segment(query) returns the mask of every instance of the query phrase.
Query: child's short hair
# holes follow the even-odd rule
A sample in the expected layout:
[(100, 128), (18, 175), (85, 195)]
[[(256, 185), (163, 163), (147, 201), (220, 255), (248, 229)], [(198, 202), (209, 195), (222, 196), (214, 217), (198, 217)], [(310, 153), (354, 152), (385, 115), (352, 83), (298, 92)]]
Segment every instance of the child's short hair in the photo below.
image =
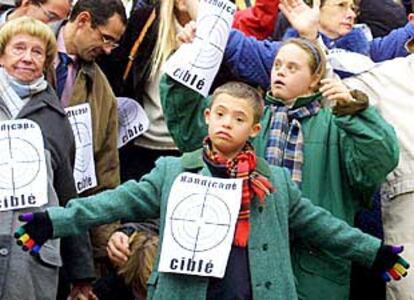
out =
[(254, 113), (254, 123), (259, 123), (263, 113), (264, 103), (261, 95), (258, 90), (254, 88), (249, 85), (242, 82), (230, 81), (216, 88), (212, 96), (212, 101), (210, 107), (214, 102), (214, 101), (219, 95), (224, 94), (237, 98), (244, 99), (249, 102), (249, 103), (253, 109)]

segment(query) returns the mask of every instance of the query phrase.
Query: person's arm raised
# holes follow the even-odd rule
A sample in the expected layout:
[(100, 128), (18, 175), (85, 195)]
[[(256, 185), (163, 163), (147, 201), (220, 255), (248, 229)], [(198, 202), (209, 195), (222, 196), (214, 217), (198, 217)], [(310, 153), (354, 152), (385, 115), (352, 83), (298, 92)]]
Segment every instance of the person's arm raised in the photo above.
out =
[(308, 6), (303, 0), (281, 0), (281, 3), (279, 4), (279, 8), (286, 17), (290, 23), (298, 32), (301, 37), (306, 38), (310, 40), (315, 41), (318, 35), (319, 27), (320, 4), (320, 0), (314, 0), (312, 7)]

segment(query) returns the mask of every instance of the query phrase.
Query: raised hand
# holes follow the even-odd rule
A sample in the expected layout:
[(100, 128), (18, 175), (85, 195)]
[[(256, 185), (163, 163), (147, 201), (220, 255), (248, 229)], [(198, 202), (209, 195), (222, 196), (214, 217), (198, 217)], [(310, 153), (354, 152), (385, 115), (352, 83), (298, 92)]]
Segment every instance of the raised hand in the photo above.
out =
[(319, 29), (320, 1), (321, 0), (313, 0), (313, 3), (312, 7), (308, 6), (303, 0), (280, 0), (279, 8), (289, 21), (292, 26), (297, 30), (300, 36), (311, 40), (315, 40), (317, 38)]
[(178, 32), (176, 36), (176, 40), (178, 44), (178, 46), (185, 43), (192, 43), (196, 35), (196, 23), (195, 21), (191, 21), (187, 23), (180, 32)]
[(30, 254), (37, 255), (45, 242), (49, 239), (53, 237), (53, 228), (52, 223), (47, 212), (37, 212), (35, 213), (24, 213), (19, 216), (19, 220), (23, 222), (27, 222), (26, 224), (18, 228), (17, 229), (14, 235), (17, 240), (17, 244), (21, 246), (24, 251), (30, 251)]

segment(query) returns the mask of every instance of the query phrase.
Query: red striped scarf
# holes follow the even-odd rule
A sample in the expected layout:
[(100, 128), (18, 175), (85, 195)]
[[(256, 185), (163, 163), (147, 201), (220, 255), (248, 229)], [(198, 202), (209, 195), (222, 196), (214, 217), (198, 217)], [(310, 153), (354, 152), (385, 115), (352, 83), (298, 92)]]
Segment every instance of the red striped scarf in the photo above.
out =
[(250, 207), (251, 199), (255, 196), (259, 198), (260, 205), (264, 205), (265, 197), (269, 194), (274, 191), (271, 182), (265, 177), (260, 174), (256, 171), (256, 155), (253, 146), (247, 142), (245, 146), (239, 154), (233, 159), (229, 160), (221, 156), (216, 152), (211, 149), (211, 141), (207, 138), (204, 142), (204, 146), (205, 158), (211, 161), (213, 164), (225, 167), (230, 178), (243, 178), (242, 193), (241, 206), (236, 226), (234, 241), (234, 245), (241, 247), (246, 247), (249, 239), (250, 223)]

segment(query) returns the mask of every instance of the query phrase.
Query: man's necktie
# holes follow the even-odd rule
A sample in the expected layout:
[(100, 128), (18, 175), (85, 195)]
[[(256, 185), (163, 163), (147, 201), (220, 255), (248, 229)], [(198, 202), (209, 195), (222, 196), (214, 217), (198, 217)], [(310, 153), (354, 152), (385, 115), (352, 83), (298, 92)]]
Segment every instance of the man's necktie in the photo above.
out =
[(72, 64), (72, 60), (66, 53), (60, 52), (58, 53), (60, 61), (56, 69), (56, 91), (59, 98), (60, 99), (62, 95), (68, 74), (68, 66), (71, 62)]

